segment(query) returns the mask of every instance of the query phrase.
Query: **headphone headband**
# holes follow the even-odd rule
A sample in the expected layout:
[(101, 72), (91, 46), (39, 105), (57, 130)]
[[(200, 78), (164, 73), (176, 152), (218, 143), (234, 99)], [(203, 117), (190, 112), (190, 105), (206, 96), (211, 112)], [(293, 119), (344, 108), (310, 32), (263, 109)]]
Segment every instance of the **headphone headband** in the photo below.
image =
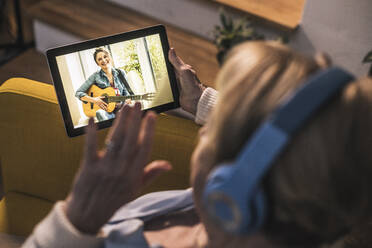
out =
[(209, 215), (223, 228), (228, 232), (237, 233), (250, 233), (258, 230), (263, 224), (265, 220), (266, 210), (265, 198), (260, 183), (263, 177), (277, 157), (284, 149), (291, 138), (321, 106), (328, 102), (348, 83), (355, 79), (352, 75), (339, 68), (334, 67), (321, 72), (312, 77), (302, 86), (296, 90), (294, 94), (274, 112), (269, 117), (253, 134), (239, 154), (235, 162), (217, 166), (209, 175), (203, 196), (203, 200), (207, 207)]
[(283, 130), (288, 134), (293, 134), (297, 129), (301, 127), (306, 120), (311, 117), (316, 110), (334, 97), (337, 92), (354, 79), (352, 75), (340, 68), (335, 67), (322, 71), (312, 77), (301, 87), (283, 104), (275, 111), (272, 120), (272, 124)]

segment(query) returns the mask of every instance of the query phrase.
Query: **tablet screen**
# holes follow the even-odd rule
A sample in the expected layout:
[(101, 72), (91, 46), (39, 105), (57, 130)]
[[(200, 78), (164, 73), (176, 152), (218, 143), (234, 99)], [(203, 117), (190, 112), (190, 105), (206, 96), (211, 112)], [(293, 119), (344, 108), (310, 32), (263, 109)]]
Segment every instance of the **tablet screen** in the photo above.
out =
[[(81, 46), (75, 43), (76, 51), (72, 48), (66, 49), (64, 54), (63, 49), (54, 57), (50, 51), (48, 55), (48, 61), (52, 56), (58, 73), (52, 73), (58, 97), (65, 121), (68, 133), (74, 133), (70, 131), (85, 127), (92, 116), (97, 123), (111, 123), (122, 105), (140, 102), (143, 110), (153, 109), (159, 112), (175, 107), (175, 85), (171, 81), (169, 67), (166, 55), (168, 51), (164, 51), (164, 47), (169, 49), (169, 45), (165, 46), (160, 33), (143, 35), (139, 33), (133, 37), (133, 31), (131, 37), (121, 34), (122, 40), (116, 35), (115, 42), (110, 42), (110, 36), (99, 42), (88, 41)], [(105, 127), (110, 125), (100, 125)]]

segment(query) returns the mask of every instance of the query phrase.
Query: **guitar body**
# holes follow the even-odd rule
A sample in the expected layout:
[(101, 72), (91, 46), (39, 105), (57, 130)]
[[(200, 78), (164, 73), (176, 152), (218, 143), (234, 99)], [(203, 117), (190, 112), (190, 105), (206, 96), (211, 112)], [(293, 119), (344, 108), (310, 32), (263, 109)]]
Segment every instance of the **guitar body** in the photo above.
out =
[[(87, 92), (88, 96), (92, 97), (96, 97), (105, 96), (105, 97), (112, 96), (116, 96), (115, 91), (112, 87), (108, 87), (104, 89), (102, 89), (97, 86), (93, 84), (88, 90)], [(96, 104), (88, 102), (86, 103), (82, 102), (83, 109), (84, 113), (87, 117), (96, 117), (96, 111), (100, 109), (102, 109)], [(110, 113), (114, 111), (116, 104), (115, 102), (110, 102), (108, 103), (107, 112), (109, 112)], [(105, 98), (101, 100), (105, 101)]]

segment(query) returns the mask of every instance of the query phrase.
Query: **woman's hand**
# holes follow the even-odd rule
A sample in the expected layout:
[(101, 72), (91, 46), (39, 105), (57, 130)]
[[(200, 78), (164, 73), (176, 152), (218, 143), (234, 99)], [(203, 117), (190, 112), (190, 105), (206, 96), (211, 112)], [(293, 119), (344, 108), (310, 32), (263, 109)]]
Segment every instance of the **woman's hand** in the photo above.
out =
[(132, 104), (132, 100), (130, 99), (126, 99), (125, 102), (125, 104), (130, 105)]
[(147, 165), (153, 141), (155, 122), (156, 115), (152, 112), (148, 112), (142, 120), (141, 117), (142, 113), (140, 109), (140, 104), (136, 103), (133, 107), (126, 105), (121, 109), (108, 135), (106, 142), (106, 149), (99, 152), (97, 150), (96, 129), (92, 117), (89, 121), (86, 137), (85, 152), (81, 166), (75, 178), (75, 181), (71, 192), (67, 198), (65, 208), (66, 216), (77, 229), (84, 233), (92, 234), (96, 234), (103, 225), (109, 220), (116, 210), (133, 199), (142, 187), (161, 173), (171, 169), (171, 165), (166, 161), (155, 161)]
[(108, 104), (102, 100), (102, 97), (94, 97), (93, 96), (92, 101), (96, 104), (102, 109), (106, 111), (107, 111)]
[(201, 83), (197, 76), (195, 72), (190, 65), (184, 63), (181, 58), (177, 56), (175, 51), (172, 47), (169, 51), (169, 59), (173, 66), (178, 80), (178, 87), (180, 91), (180, 104), (182, 108), (186, 111), (196, 115), (197, 107), (198, 102), (205, 88)]

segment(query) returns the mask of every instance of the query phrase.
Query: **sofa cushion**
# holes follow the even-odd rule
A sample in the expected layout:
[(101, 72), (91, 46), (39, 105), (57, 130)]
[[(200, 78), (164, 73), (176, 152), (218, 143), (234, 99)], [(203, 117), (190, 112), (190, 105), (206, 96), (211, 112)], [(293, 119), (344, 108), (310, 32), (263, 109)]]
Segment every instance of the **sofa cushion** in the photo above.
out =
[[(0, 124), (0, 158), (5, 198), (1, 203), (1, 209), (0, 230), (7, 230), (13, 234), (27, 234), (31, 232), (34, 225), (44, 217), (53, 203), (66, 197), (70, 189), (75, 174), (79, 166), (82, 154), (84, 142), (84, 136), (69, 138), (66, 134), (53, 86), (22, 78), (15, 78), (7, 81), (0, 87), (0, 106), (6, 106), (0, 108), (0, 113), (2, 120)], [(144, 190), (143, 193), (162, 190), (189, 188), (189, 164), (192, 151), (196, 143), (198, 126), (191, 121), (169, 115), (159, 114), (156, 126), (154, 144), (151, 159), (167, 159), (173, 164), (173, 170), (161, 176)], [(98, 131), (99, 146), (102, 146), (108, 129)]]
[(0, 203), (0, 232), (10, 233), (15, 235), (26, 236), (32, 231), (34, 226), (43, 218), (45, 217), (52, 207), (53, 203), (49, 201), (32, 196), (16, 192), (7, 192), (6, 196)]

